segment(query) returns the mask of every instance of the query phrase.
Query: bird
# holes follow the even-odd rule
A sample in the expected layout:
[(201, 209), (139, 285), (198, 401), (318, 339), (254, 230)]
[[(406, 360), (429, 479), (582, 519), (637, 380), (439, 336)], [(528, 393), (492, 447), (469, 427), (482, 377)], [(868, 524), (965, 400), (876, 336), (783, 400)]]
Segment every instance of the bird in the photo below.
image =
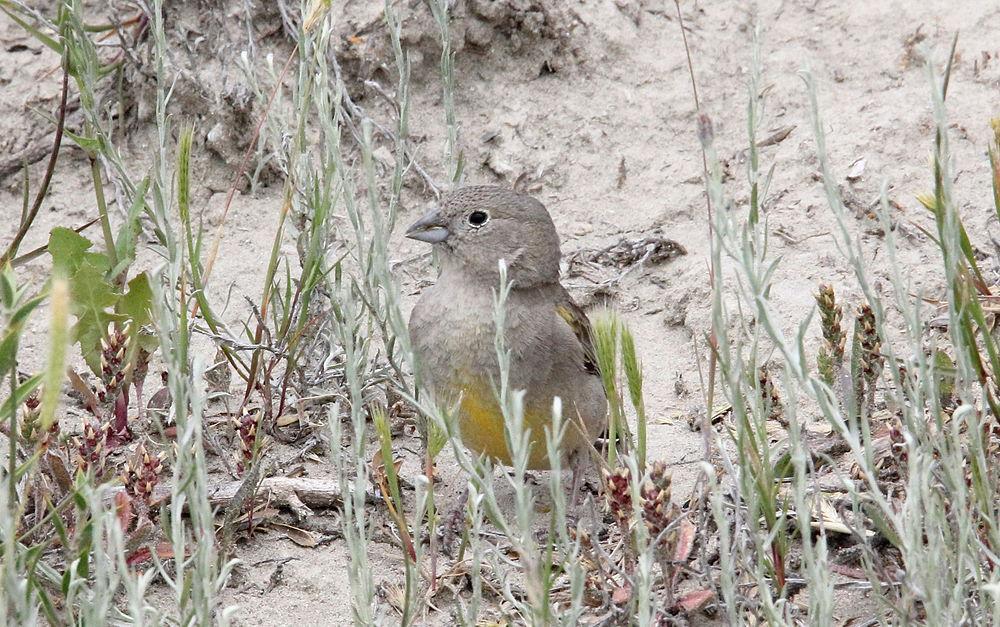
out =
[(550, 470), (545, 427), (551, 425), (554, 397), (561, 398), (563, 418), (571, 423), (558, 445), (562, 461), (572, 467), (574, 490), (596, 438), (605, 431), (609, 406), (596, 359), (590, 321), (560, 282), (560, 240), (552, 218), (543, 204), (533, 197), (503, 186), (464, 186), (444, 196), (438, 204), (406, 229), (405, 237), (431, 244), (440, 262), (437, 282), (423, 290), (409, 318), (409, 333), (417, 367), (426, 387), (441, 406), (456, 407), (461, 441), (468, 450), (504, 465), (513, 465), (505, 437), (504, 418), (497, 394), (500, 372), (495, 343), (494, 298), (500, 286), (500, 262), (505, 263), (510, 289), (506, 302), (504, 340), (510, 356), (509, 390), (524, 390), (524, 428), (529, 431), (528, 470)]

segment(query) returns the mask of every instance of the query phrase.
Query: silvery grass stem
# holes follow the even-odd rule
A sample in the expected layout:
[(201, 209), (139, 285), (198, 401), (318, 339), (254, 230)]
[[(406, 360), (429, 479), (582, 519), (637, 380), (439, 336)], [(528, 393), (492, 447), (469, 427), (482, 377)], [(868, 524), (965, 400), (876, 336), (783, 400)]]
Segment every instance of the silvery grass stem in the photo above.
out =
[(483, 567), (485, 549), (482, 534), (484, 530), (484, 519), (483, 496), (472, 482), (468, 482), (466, 502), (466, 516), (468, 523), (464, 530), (463, 545), (471, 555), (469, 570), (471, 592), (470, 597), (467, 601), (460, 596), (456, 599), (462, 611), (460, 618), (463, 625), (479, 625), (479, 611), (482, 603), (483, 589)]
[(387, 215), (387, 232), (391, 233), (394, 229), (399, 207), (404, 175), (412, 164), (412, 160), (408, 160), (409, 119), (410, 103), (410, 60), (401, 43), (402, 26), (398, 20), (390, 0), (384, 0), (384, 15), (393, 51), (397, 74), (395, 101), (397, 116), (397, 123), (394, 141), (395, 164), (391, 181)]
[(369, 339), (363, 335), (364, 315), (358, 311), (357, 299), (350, 286), (338, 285), (337, 300), (340, 306), (334, 311), (333, 331), (343, 352), (344, 374), (348, 391), (350, 421), (352, 428), (349, 463), (340, 447), (341, 437), (339, 402), (329, 414), (331, 429), (331, 455), (343, 485), (348, 487), (350, 494), (344, 501), (343, 528), (350, 555), (350, 580), (352, 596), (352, 609), (355, 625), (371, 625), (381, 614), (375, 604), (375, 589), (367, 553), (368, 535), (365, 495), (369, 487), (367, 444), (367, 416), (363, 385), (363, 378), (369, 357)]
[[(163, 361), (173, 402), (174, 421), (177, 426), (177, 445), (174, 456), (170, 506), (164, 521), (173, 548), (174, 562), (172, 573), (167, 573), (154, 550), (153, 559), (162, 578), (174, 592), (178, 622), (182, 624), (227, 623), (235, 608), (223, 608), (219, 599), (236, 561), (226, 561), (215, 543), (204, 539), (215, 537), (214, 512), (207, 495), (208, 474), (202, 431), (205, 400), (204, 359), (191, 359), (189, 352), (191, 329), (186, 291), (188, 262), (197, 251), (190, 250), (192, 240), (179, 235), (171, 220), (171, 180), (167, 168), (169, 161), (165, 129), (167, 122), (166, 111), (170, 89), (166, 82), (164, 58), (166, 54), (162, 15), (162, 0), (155, 0), (154, 5), (153, 34), (157, 52), (157, 121), (161, 142), (152, 181), (153, 200), (151, 212), (160, 230), (164, 262), (153, 274), (151, 285), (153, 291), (152, 308)], [(185, 163), (182, 157), (180, 167), (184, 169)], [(182, 141), (182, 152), (188, 144)], [(174, 286), (180, 286), (179, 295)]]
[[(4, 325), (0, 353), (0, 382), (9, 384), (9, 393), (0, 406), (0, 422), (5, 423), (7, 444), (6, 457), (3, 464), (3, 486), (0, 490), (0, 572), (0, 619), (33, 624), (37, 621), (45, 594), (44, 589), (38, 587), (39, 579), (32, 564), (32, 553), (39, 554), (44, 547), (26, 547), (19, 540), (20, 527), (25, 505), (21, 501), (22, 491), (26, 490), (35, 464), (33, 458), (22, 463), (18, 449), (19, 428), (18, 410), (22, 402), (42, 379), (37, 375), (22, 382), (18, 374), (18, 349), (27, 319), (42, 302), (42, 296), (29, 297), (29, 288), (18, 284), (17, 277), (9, 264), (5, 264), (0, 270), (0, 318)], [(65, 281), (57, 279), (52, 291), (60, 293), (61, 297), (54, 297), (54, 304), (61, 299), (63, 308), (68, 308), (68, 296)], [(61, 314), (53, 311), (53, 335), (59, 317), (65, 325), (65, 311)], [(61, 378), (63, 372), (49, 373), (48, 380), (54, 374)], [(53, 354), (57, 345), (53, 336)], [(50, 357), (49, 370), (54, 361)]]
[[(901, 415), (908, 457), (905, 495), (893, 506), (877, 481), (867, 414), (842, 405), (828, 385), (808, 369), (804, 348), (805, 323), (792, 338), (786, 337), (769, 301), (768, 280), (776, 267), (759, 254), (762, 233), (754, 230), (752, 221), (740, 229), (730, 217), (717, 217), (712, 253), (718, 269), (724, 256), (733, 262), (740, 298), (758, 321), (749, 337), (755, 338), (758, 328), (783, 358), (792, 481), (790, 493), (803, 546), (804, 578), (810, 589), (810, 622), (824, 625), (832, 614), (832, 588), (827, 572), (826, 536), (807, 525), (818, 493), (810, 488), (810, 466), (794, 411), (800, 394), (818, 405), (821, 414), (849, 446), (851, 459), (861, 469), (862, 485), (844, 484), (856, 516), (870, 518), (875, 528), (901, 550), (907, 576), (897, 585), (883, 579), (880, 556), (862, 532), (857, 537), (873, 593), (894, 621), (912, 619), (917, 611), (952, 621), (996, 615), (996, 576), (984, 567), (984, 555), (993, 555), (977, 529), (984, 529), (990, 538), (996, 526), (996, 505), (987, 497), (993, 477), (982, 444), (982, 413), (976, 405), (993, 403), (991, 386), (977, 373), (980, 356), (990, 359), (992, 338), (970, 331), (979, 306), (965, 268), (963, 229), (951, 196), (943, 86), (929, 67), (937, 131), (935, 159), (935, 200), (951, 324), (950, 344), (955, 354), (956, 390), (961, 402), (948, 418), (940, 408), (942, 378), (938, 365), (924, 354), (919, 300), (912, 298), (895, 257), (896, 243), (884, 196), (878, 215), (884, 226), (895, 304), (903, 319), (906, 350), (898, 356), (890, 342), (882, 341), (886, 362), (905, 366), (888, 370), (892, 383), (885, 397)], [(824, 185), (836, 224), (836, 240), (873, 312), (878, 336), (888, 338), (887, 312), (873, 287), (859, 240), (853, 235), (830, 170), (812, 80), (806, 76)], [(738, 421), (751, 425), (765, 418), (751, 384), (745, 383), (740, 335), (732, 335), (727, 309), (719, 293), (713, 293), (713, 315), (719, 335), (720, 363)], [(755, 528), (755, 511), (765, 516), (773, 476), (770, 457), (741, 457), (738, 474), (752, 477), (759, 489), (743, 484), (736, 497), (746, 503), (751, 547), (760, 555), (774, 532)], [(723, 566), (722, 595), (731, 619), (741, 603), (726, 566), (729, 523), (720, 486), (714, 486), (711, 503), (721, 533)], [(706, 140), (710, 161), (709, 193), (715, 207), (725, 206), (716, 160)], [(760, 609), (776, 623), (792, 619), (780, 598), (773, 606), (766, 597)], [(750, 559), (748, 572), (763, 584), (760, 561)], [(749, 344), (748, 363), (756, 366), (756, 338)], [(711, 139), (710, 128), (703, 124), (702, 140)], [(722, 272), (716, 269), (715, 284), (721, 286)], [(736, 563), (745, 563), (737, 547)]]
[(441, 46), (440, 73), (441, 74), (443, 103), (447, 131), (444, 155), (444, 161), (451, 186), (458, 186), (463, 178), (463, 157), (458, 145), (459, 141), (459, 127), (456, 119), (454, 98), (455, 86), (455, 54), (451, 49), (450, 30), (449, 0), (430, 0), (429, 4), (438, 29)]
[(16, 504), (9, 501), (8, 490), (0, 490), (0, 535), (3, 541), (3, 558), (0, 564), (0, 616), (11, 623), (31, 625), (37, 623), (41, 607), (40, 599), (33, 588), (33, 579), (34, 575), (29, 567), (25, 548), (17, 542), (18, 521), (13, 514), (17, 508)]
[(512, 470), (511, 484), (515, 490), (514, 526), (511, 530), (520, 537), (523, 550), (520, 554), (525, 573), (525, 583), (527, 595), (526, 619), (533, 624), (545, 624), (551, 617), (548, 594), (540, 551), (533, 534), (535, 499), (525, 480), (530, 451), (530, 429), (525, 428), (524, 403), (525, 391), (512, 389), (509, 382), (511, 358), (506, 341), (506, 306), (512, 286), (508, 279), (506, 263), (501, 260), (499, 267), (499, 287), (494, 294), (495, 350), (500, 373), (496, 391), (503, 416), (505, 441), (511, 454)]
[[(706, 480), (706, 486), (709, 496), (709, 503), (712, 515), (716, 523), (719, 547), (719, 588), (721, 592), (721, 608), (725, 613), (729, 625), (739, 624), (740, 601), (738, 597), (737, 584), (738, 574), (735, 556), (736, 549), (733, 545), (733, 531), (738, 528), (739, 517), (735, 515), (731, 526), (727, 512), (726, 489), (718, 483), (716, 469), (707, 461), (702, 463), (702, 470)], [(731, 469), (728, 474), (734, 474)]]
[(569, 523), (565, 489), (562, 482), (562, 457), (559, 444), (573, 425), (564, 421), (561, 399), (556, 397), (553, 403), (551, 426), (546, 426), (545, 441), (550, 468), (548, 480), (550, 497), (552, 502), (551, 521), (549, 533), (554, 535), (549, 541), (549, 550), (559, 551), (563, 556), (564, 573), (569, 577), (570, 600), (568, 606), (560, 609), (555, 617), (558, 624), (566, 626), (576, 625), (583, 615), (584, 609), (583, 599), (585, 579), (585, 573), (579, 559), (581, 552), (580, 542), (570, 537), (570, 525), (559, 522)]
[[(774, 453), (770, 448), (764, 412), (757, 392), (748, 382), (747, 372), (756, 372), (754, 365), (758, 337), (755, 329), (745, 329), (739, 324), (742, 318), (731, 319), (728, 307), (721, 295), (727, 278), (721, 272), (723, 256), (738, 263), (740, 294), (744, 292), (744, 285), (754, 282), (761, 286), (767, 280), (756, 271), (761, 265), (755, 251), (757, 226), (737, 227), (722, 194), (720, 171), (713, 144), (709, 135), (704, 144), (709, 170), (709, 188), (716, 211), (712, 254), (716, 256), (717, 280), (713, 281), (713, 311), (719, 369), (723, 391), (731, 405), (735, 427), (732, 434), (737, 450), (738, 473), (732, 478), (738, 488), (734, 491), (735, 507), (747, 509), (742, 525), (736, 525), (736, 533), (745, 535), (748, 545), (737, 543), (737, 558), (756, 579), (759, 589), (769, 593), (760, 595), (761, 611), (772, 620), (780, 620), (783, 614), (782, 601), (775, 605), (773, 596), (782, 597), (785, 582), (783, 531), (786, 521), (777, 503), (777, 485), (773, 471)], [(757, 294), (763, 296), (764, 290), (757, 290), (755, 294), (744, 296), (745, 301), (752, 301)], [(715, 519), (719, 527), (727, 525), (727, 519)], [(737, 335), (730, 333), (735, 323)], [(750, 553), (740, 553), (750, 547)]]
[[(409, 390), (406, 373), (412, 369), (412, 358), (397, 282), (389, 267), (388, 238), (395, 225), (403, 176), (409, 166), (407, 155), (409, 65), (399, 41), (399, 28), (392, 6), (386, 5), (386, 19), (393, 39), (399, 75), (396, 112), (395, 162), (386, 208), (379, 194), (381, 184), (374, 155), (376, 122), (352, 102), (332, 49), (333, 17), (316, 11), (309, 26), (297, 28), (298, 61), (291, 83), (290, 107), (280, 107), (283, 101), (276, 98), (275, 124), (267, 124), (260, 147), (281, 154), (272, 161), (288, 172), (287, 197), (294, 223), (306, 225), (298, 238), (302, 272), (300, 309), (290, 335), (296, 337), (310, 314), (316, 288), (328, 297), (334, 320), (320, 336), (325, 338), (327, 353), (320, 356), (323, 371), (331, 367), (343, 373), (351, 389), (350, 412), (355, 435), (352, 448), (344, 455), (335, 437), (331, 453), (343, 479), (355, 486), (358, 500), (367, 487), (365, 429), (374, 384), (389, 380), (383, 366), (375, 361), (376, 342), (382, 343), (384, 356), (395, 375), (394, 385)], [(362, 624), (380, 615), (374, 605), (374, 588), (367, 560), (367, 515), (363, 499), (346, 505), (345, 530), (351, 552), (355, 620)], [(412, 514), (416, 520), (427, 520), (432, 538), (435, 532), (432, 481), (426, 480), (427, 491)], [(406, 553), (408, 571), (404, 621), (412, 619), (418, 608), (418, 583)], [(267, 93), (249, 55), (240, 63), (259, 94)], [(332, 221), (337, 212), (347, 216), (347, 239), (338, 239)], [(427, 451), (432, 452), (437, 438), (422, 428)], [(264, 294), (271, 284), (275, 263), (270, 265)], [(361, 159), (354, 162), (350, 149), (359, 148)], [(308, 131), (315, 131), (318, 137), (310, 139)], [(422, 559), (422, 547), (413, 547)], [(276, 82), (273, 70), (268, 81)], [(306, 354), (314, 349), (303, 345)], [(426, 466), (432, 468), (430, 454)]]
[[(174, 408), (174, 421), (177, 426), (177, 445), (173, 462), (173, 484), (167, 524), (175, 558), (173, 575), (168, 574), (154, 553), (153, 557), (164, 580), (175, 592), (176, 608), (182, 624), (224, 621), (232, 610), (226, 609), (219, 612), (218, 599), (235, 562), (224, 562), (214, 542), (203, 541), (215, 536), (214, 513), (207, 496), (207, 470), (202, 433), (202, 416), (205, 399), (204, 384), (204, 361), (198, 357), (192, 365), (189, 353), (190, 329), (183, 279), (185, 254), (182, 245), (166, 251), (168, 259), (155, 274), (158, 280), (152, 281), (154, 317)], [(182, 285), (180, 300), (176, 300), (174, 285)]]
[[(731, 433), (738, 456), (735, 467), (725, 446), (717, 447), (732, 482), (730, 491), (734, 509), (727, 513), (721, 485), (709, 481), (711, 509), (720, 533), (721, 589), (725, 608), (732, 621), (744, 608), (779, 624), (792, 620), (786, 598), (789, 573), (786, 569), (788, 516), (787, 497), (780, 497), (779, 451), (771, 447), (767, 424), (771, 414), (756, 373), (762, 371), (764, 341), (776, 342), (770, 331), (777, 327), (768, 304), (771, 280), (778, 263), (768, 259), (767, 191), (774, 168), (761, 177), (756, 137), (762, 114), (759, 35), (755, 29), (748, 83), (747, 123), (749, 150), (747, 178), (750, 191), (749, 209), (745, 222), (739, 222), (723, 191), (720, 166), (714, 147), (711, 123), (706, 117), (700, 121), (699, 134), (706, 158), (708, 177), (705, 184), (711, 205), (716, 208), (711, 246), (713, 281), (712, 312), (723, 391), (732, 407), (734, 429)], [(823, 530), (814, 544), (809, 524), (813, 504), (808, 492), (809, 465), (792, 403), (792, 409), (785, 419), (789, 422), (788, 457), (792, 473), (791, 496), (802, 541), (811, 607), (810, 619), (824, 625), (832, 609), (832, 589), (825, 574), (826, 552)], [(740, 597), (731, 574), (733, 567), (755, 580), (757, 588), (771, 593), (759, 595), (757, 604)], [(737, 284), (737, 315), (730, 314), (730, 304), (722, 297), (727, 282)], [(791, 388), (788, 355), (798, 358), (798, 346), (785, 346), (786, 388)], [(743, 306), (753, 312), (758, 324), (746, 326)]]
[[(862, 447), (855, 434), (847, 430), (830, 394), (818, 396), (824, 415), (849, 442), (854, 460), (863, 468), (869, 490), (863, 495), (854, 490), (849, 491), (857, 512), (875, 515), (891, 538), (895, 538), (909, 563), (916, 565), (918, 553), (923, 553), (923, 524), (916, 519), (925, 517), (935, 528), (940, 529), (940, 510), (933, 513), (935, 500), (925, 487), (933, 483), (934, 444), (921, 436), (927, 434), (923, 413), (925, 407), (935, 416), (940, 416), (940, 408), (927, 399), (937, 398), (937, 394), (926, 394), (926, 388), (935, 386), (935, 379), (921, 348), (923, 335), (919, 315), (919, 298), (911, 302), (897, 270), (892, 272), (897, 306), (907, 322), (907, 341), (912, 351), (905, 359), (908, 368), (917, 367), (916, 386), (902, 385), (895, 368), (889, 368), (894, 380), (893, 390), (904, 390), (908, 398), (900, 398), (897, 406), (903, 408), (903, 422), (915, 445), (909, 451), (907, 498), (900, 515), (886, 502), (879, 487), (874, 481), (875, 474), (867, 447)], [(819, 116), (814, 87), (810, 75), (805, 75), (813, 114), (813, 125), (826, 193), (837, 224), (838, 236), (835, 240), (854, 272), (858, 284), (872, 306), (878, 326), (885, 329), (885, 312), (878, 297), (873, 291), (859, 241), (849, 233), (847, 215), (829, 169), (822, 123)], [(880, 575), (871, 569), (878, 557), (871, 553), (864, 561), (872, 582), (880, 582)], [(886, 230), (887, 246), (894, 256), (895, 236), (891, 228)], [(892, 364), (897, 361), (890, 342), (883, 348), (887, 361)], [(893, 607), (897, 604), (885, 596), (883, 585), (874, 589), (881, 593), (878, 597), (886, 606)], [(941, 571), (934, 569), (935, 575), (930, 590), (940, 589)], [(888, 224), (888, 215), (884, 204), (882, 210), (882, 224)], [(874, 513), (867, 504), (874, 501), (878, 509)], [(799, 380), (808, 380), (801, 371), (795, 374)], [(813, 384), (812, 391), (823, 391), (822, 387)], [(921, 574), (915, 571), (912, 575), (920, 578)]]
[(378, 453), (388, 490), (388, 494), (383, 493), (387, 508), (399, 534), (404, 564), (404, 596), (402, 602), (400, 625), (409, 625), (415, 618), (417, 611), (417, 568), (421, 563), (423, 552), (423, 545), (421, 541), (422, 516), (427, 506), (427, 476), (419, 475), (414, 483), (415, 499), (415, 517), (412, 535), (410, 525), (405, 516), (405, 506), (400, 487), (400, 482), (392, 449), (392, 438), (387, 415), (381, 407), (376, 407), (372, 413), (372, 421), (380, 446)]

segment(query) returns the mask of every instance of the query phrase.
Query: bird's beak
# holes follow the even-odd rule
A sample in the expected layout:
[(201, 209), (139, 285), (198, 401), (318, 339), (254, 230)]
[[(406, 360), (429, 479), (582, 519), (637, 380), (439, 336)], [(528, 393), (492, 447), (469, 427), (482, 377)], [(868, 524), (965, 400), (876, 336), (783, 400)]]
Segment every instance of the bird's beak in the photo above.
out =
[(405, 233), (405, 237), (433, 244), (440, 243), (447, 239), (450, 234), (442, 217), (437, 209), (433, 209), (409, 226)]

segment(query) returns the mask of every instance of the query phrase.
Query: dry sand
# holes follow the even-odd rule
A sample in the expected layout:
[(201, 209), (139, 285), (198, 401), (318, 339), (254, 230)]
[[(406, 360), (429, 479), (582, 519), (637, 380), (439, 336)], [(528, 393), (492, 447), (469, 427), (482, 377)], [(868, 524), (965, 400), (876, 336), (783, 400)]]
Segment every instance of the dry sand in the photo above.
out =
[[(659, 231), (687, 248), (687, 256), (631, 272), (609, 290), (615, 304), (639, 337), (648, 390), (650, 457), (671, 463), (678, 495), (691, 487), (701, 459), (702, 436), (689, 428), (686, 416), (702, 402), (697, 361), (709, 324), (708, 229), (691, 85), (673, 4), (631, 0), (569, 0), (551, 3), (540, 28), (529, 19), (542, 0), (460, 0), (455, 28), (466, 40), (457, 57), (456, 110), (470, 183), (513, 183), (522, 173), (556, 220), (566, 255)], [(959, 205), (975, 246), (992, 257), (995, 228), (985, 150), (1000, 90), (1000, 8), (988, 2), (843, 2), (791, 0), (754, 5), (743, 2), (682, 3), (702, 106), (712, 120), (729, 190), (738, 205), (745, 205), (746, 85), (754, 23), (760, 23), (766, 107), (760, 138), (792, 128), (782, 141), (762, 149), (764, 169), (776, 164), (767, 210), (770, 226), (786, 235), (772, 238), (773, 253), (783, 258), (771, 293), (789, 332), (810, 313), (817, 283), (832, 282), (849, 303), (857, 303), (857, 289), (830, 236), (832, 221), (819, 182), (801, 70), (809, 68), (816, 77), (832, 162), (851, 201), (864, 206), (877, 198), (883, 180), (894, 203), (893, 216), (911, 235), (901, 238), (900, 259), (918, 288), (935, 295), (941, 282), (936, 247), (909, 224), (932, 223), (914, 196), (932, 186), (928, 158), (932, 140), (929, 86), (916, 39), (932, 47), (936, 61), (944, 59), (954, 31), (961, 31), (948, 101)], [(307, 550), (270, 531), (239, 544), (238, 555), (246, 565), (226, 600), (240, 605), (240, 625), (350, 625), (346, 551), (339, 539)], [(239, 35), (243, 8), (181, 2), (167, 27), (184, 35), (199, 65), (204, 93), (186, 93), (173, 111), (175, 127), (190, 120), (203, 136), (220, 122), (231, 144), (199, 153), (195, 177), (197, 209), (213, 229), (251, 126), (229, 113), (219, 94), (239, 83), (239, 73), (211, 45), (196, 38), (216, 28)], [(0, 22), (0, 161), (47, 135), (59, 85), (58, 60), (4, 17)], [(235, 325), (246, 313), (243, 297), (257, 298), (279, 210), (279, 187), (236, 195), (212, 284), (217, 302), (231, 296), (225, 319)], [(440, 180), (445, 131), (434, 47), (425, 6), (415, 7), (409, 43), (414, 48), (412, 120), (423, 166)], [(95, 213), (87, 163), (79, 149), (66, 147), (38, 222), (22, 251), (41, 244), (52, 226), (80, 224)], [(140, 106), (129, 114), (122, 146), (139, 171), (151, 159), (149, 114)], [(0, 178), (1, 245), (9, 241), (20, 207), (20, 176)], [(378, 582), (399, 582), (399, 550), (377, 541), (369, 549)], [(609, 267), (566, 279), (580, 301), (593, 301), (594, 282), (613, 278), (618, 271)], [(408, 307), (431, 269), (423, 258), (401, 272)], [(371, 3), (347, 2), (343, 36), (378, 14)], [(878, 270), (883, 240), (863, 217), (855, 229)], [(405, 220), (417, 215), (429, 198), (414, 179), (407, 190)], [(18, 270), (25, 280), (40, 281), (49, 265), (43, 257)], [(422, 249), (396, 235), (393, 259), (412, 259)], [(493, 21), (470, 17), (473, 8), (504, 13)], [(280, 584), (268, 587), (276, 562), (285, 559)], [(326, 511), (317, 523), (335, 530), (338, 514)], [(311, 477), (330, 474), (327, 464), (309, 463)], [(44, 338), (44, 320), (36, 316), (29, 332)], [(27, 346), (26, 365), (37, 364), (38, 345)], [(845, 620), (861, 610), (847, 602), (839, 616)], [(261, 45), (286, 50), (274, 35)], [(30, 168), (33, 182), (41, 176), (43, 162)], [(384, 60), (361, 56), (356, 68)], [(449, 622), (445, 614), (430, 615), (430, 622)], [(810, 336), (809, 350), (815, 349), (818, 328)]]

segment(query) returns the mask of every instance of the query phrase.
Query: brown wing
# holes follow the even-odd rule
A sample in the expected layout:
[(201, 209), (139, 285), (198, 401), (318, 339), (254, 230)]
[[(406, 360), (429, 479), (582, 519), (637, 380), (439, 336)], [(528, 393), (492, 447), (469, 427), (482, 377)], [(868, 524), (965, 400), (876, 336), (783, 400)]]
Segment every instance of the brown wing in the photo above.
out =
[(584, 358), (583, 369), (589, 373), (600, 376), (596, 352), (594, 346), (591, 325), (586, 313), (573, 301), (569, 294), (562, 290), (562, 294), (556, 305), (557, 312), (570, 326), (583, 348)]

